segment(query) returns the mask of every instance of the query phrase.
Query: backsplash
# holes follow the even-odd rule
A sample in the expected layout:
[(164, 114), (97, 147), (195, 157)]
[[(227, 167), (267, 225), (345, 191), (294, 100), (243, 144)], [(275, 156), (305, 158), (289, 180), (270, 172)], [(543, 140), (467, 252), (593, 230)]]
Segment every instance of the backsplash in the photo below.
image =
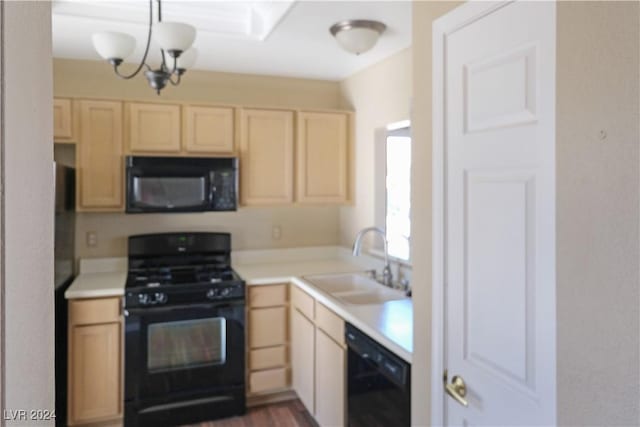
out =
[[(78, 213), (76, 220), (76, 258), (117, 257), (127, 255), (127, 239), (129, 235), (166, 232), (201, 231), (231, 232), (233, 250), (282, 248), (289, 247), (338, 245), (339, 236), (339, 207), (333, 206), (322, 207), (316, 206), (293, 206), (295, 207), (241, 208), (235, 212), (190, 213), (186, 214), (135, 214), (113, 213)], [(95, 233), (95, 246), (89, 246), (89, 233)]]

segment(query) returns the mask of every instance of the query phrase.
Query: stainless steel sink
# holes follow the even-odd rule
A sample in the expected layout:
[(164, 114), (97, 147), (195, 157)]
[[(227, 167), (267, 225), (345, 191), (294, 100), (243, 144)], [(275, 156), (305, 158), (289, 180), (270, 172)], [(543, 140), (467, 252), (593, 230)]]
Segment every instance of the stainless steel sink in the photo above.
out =
[(338, 299), (347, 304), (356, 305), (365, 305), (380, 304), (388, 301), (406, 299), (406, 295), (401, 291), (385, 287), (374, 280), (361, 273), (349, 273), (345, 274), (334, 274), (305, 276), (302, 278), (320, 290)]

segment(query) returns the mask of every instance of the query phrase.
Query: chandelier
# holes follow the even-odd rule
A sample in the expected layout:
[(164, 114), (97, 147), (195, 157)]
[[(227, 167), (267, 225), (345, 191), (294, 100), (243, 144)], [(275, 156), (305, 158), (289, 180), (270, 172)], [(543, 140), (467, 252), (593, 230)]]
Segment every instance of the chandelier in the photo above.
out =
[[(132, 54), (135, 48), (136, 42), (135, 38), (125, 33), (109, 32), (94, 33), (92, 39), (95, 50), (112, 65), (115, 73), (119, 78), (130, 79), (136, 76), (146, 66), (144, 74), (149, 84), (159, 95), (161, 90), (169, 83), (173, 85), (178, 85), (182, 76), (195, 62), (197, 52), (195, 48), (191, 48), (196, 36), (196, 29), (191, 25), (175, 22), (162, 22), (162, 11), (161, 0), (157, 0), (157, 12), (158, 20), (154, 27), (153, 20), (153, 0), (149, 0), (149, 26), (146, 47), (141, 62), (135, 71), (127, 76), (119, 71), (119, 67), (125, 58)], [(152, 28), (155, 32), (154, 40), (160, 45), (161, 55), (161, 63), (158, 69), (153, 69), (146, 63), (152, 37)]]

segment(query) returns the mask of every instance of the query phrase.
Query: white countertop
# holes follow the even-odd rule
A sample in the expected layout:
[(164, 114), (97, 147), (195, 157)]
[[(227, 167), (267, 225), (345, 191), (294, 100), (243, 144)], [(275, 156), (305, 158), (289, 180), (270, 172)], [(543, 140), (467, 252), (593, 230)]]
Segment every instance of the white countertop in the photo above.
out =
[[(275, 249), (266, 257), (257, 257), (255, 253), (245, 256), (234, 257), (233, 267), (249, 286), (255, 286), (282, 283), (292, 283), (304, 290), (341, 317), (408, 362), (411, 362), (413, 347), (413, 315), (411, 298), (372, 305), (357, 305), (347, 304), (323, 292), (304, 280), (305, 275), (361, 272), (377, 261), (365, 257), (353, 258), (349, 256), (342, 250), (324, 253), (322, 259), (307, 259), (299, 253), (295, 256), (277, 256)], [(126, 263), (122, 259), (82, 260), (80, 274), (64, 294), (67, 299), (108, 297), (124, 295), (124, 288), (126, 280)], [(313, 255), (318, 255), (317, 249)]]
[(127, 273), (126, 271), (119, 271), (117, 272), (91, 272), (79, 274), (69, 287), (65, 292), (65, 299), (95, 298), (123, 296)]

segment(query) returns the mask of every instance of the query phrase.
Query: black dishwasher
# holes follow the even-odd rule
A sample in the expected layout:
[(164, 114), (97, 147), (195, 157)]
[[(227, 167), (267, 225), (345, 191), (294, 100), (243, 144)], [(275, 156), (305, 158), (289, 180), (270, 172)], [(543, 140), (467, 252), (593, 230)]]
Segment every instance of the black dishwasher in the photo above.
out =
[(353, 427), (391, 427), (410, 426), (411, 408), (411, 365), (388, 350), (352, 325), (347, 323), (346, 328), (346, 339), (348, 347), (348, 426)]

